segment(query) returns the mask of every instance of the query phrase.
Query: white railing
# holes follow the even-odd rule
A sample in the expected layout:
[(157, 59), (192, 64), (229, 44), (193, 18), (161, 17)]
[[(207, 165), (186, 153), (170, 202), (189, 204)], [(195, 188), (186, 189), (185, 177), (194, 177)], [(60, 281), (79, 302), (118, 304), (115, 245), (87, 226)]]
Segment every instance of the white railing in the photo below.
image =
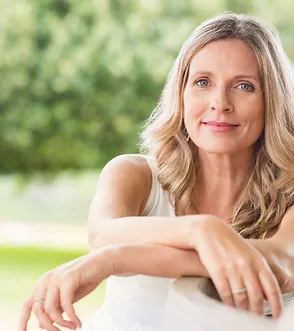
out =
[(276, 320), (270, 317), (260, 316), (242, 310), (227, 306), (221, 302), (212, 282), (208, 278), (192, 277), (185, 277), (174, 281), (167, 298), (165, 313), (163, 319), (162, 331), (256, 331), (294, 331), (294, 293), (288, 294), (284, 311), (280, 318)]

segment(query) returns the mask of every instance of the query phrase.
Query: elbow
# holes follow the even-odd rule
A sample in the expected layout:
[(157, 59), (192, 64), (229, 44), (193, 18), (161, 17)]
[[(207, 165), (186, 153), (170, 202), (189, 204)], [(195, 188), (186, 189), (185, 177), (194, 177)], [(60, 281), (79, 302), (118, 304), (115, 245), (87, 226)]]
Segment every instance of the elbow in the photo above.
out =
[(90, 252), (91, 252), (108, 244), (107, 240), (106, 239), (107, 229), (106, 231), (105, 226), (101, 226), (101, 223), (103, 224), (104, 222), (93, 222), (90, 218), (88, 221), (88, 248)]
[(108, 244), (102, 241), (100, 236), (97, 236), (99, 237), (89, 239), (88, 242), (88, 248), (90, 252), (94, 252), (93, 251), (98, 249), (107, 245)]
[(96, 242), (95, 237), (89, 234), (88, 235), (88, 248), (91, 253), (94, 249), (95, 251), (95, 246)]
[(96, 241), (93, 239), (88, 239), (88, 248), (89, 252), (93, 252), (95, 249), (96, 245)]
[(100, 230), (98, 234), (97, 231), (93, 232), (94, 231), (89, 231), (88, 234), (88, 248), (90, 252), (91, 252), (106, 245), (106, 244), (103, 239), (103, 235), (101, 235)]

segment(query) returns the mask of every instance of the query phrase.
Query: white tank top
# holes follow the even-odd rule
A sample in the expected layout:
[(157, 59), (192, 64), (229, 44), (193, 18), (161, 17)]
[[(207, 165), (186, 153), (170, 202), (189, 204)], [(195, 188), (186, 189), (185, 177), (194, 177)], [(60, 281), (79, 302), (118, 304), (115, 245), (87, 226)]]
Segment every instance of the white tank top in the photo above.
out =
[[(125, 277), (112, 276), (107, 279), (106, 283), (105, 300), (102, 306), (90, 321), (85, 322), (81, 331), (158, 331), (168, 291), (173, 279), (169, 278), (145, 276), (143, 275), (135, 275), (137, 276)], [(157, 170), (156, 163), (151, 156), (144, 156), (150, 167), (152, 172), (152, 187), (145, 207), (142, 216), (175, 216), (174, 208), (170, 202), (166, 191), (163, 190), (157, 178)]]
[[(84, 324), (82, 331), (159, 331), (168, 291), (174, 279), (169, 278), (145, 276), (143, 275), (135, 275), (137, 276), (125, 277), (112, 276), (107, 279), (106, 284), (105, 300), (102, 306), (92, 318)], [(152, 186), (149, 197), (143, 212), (143, 216), (175, 216), (175, 212), (173, 207), (169, 200), (167, 192), (163, 190), (157, 178), (157, 169), (155, 160), (150, 156), (144, 156), (150, 167), (152, 172)], [(267, 304), (265, 309), (265, 313), (269, 313)]]

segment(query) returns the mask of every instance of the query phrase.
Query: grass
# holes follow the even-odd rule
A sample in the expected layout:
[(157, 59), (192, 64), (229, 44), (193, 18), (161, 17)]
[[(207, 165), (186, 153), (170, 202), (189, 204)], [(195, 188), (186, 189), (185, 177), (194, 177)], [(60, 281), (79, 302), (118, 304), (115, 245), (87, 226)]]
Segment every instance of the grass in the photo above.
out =
[[(0, 326), (8, 326), (10, 330), (16, 330), (18, 316), (22, 306), (27, 296), (36, 284), (40, 276), (45, 272), (61, 264), (87, 253), (83, 250), (64, 250), (30, 247), (26, 247), (0, 246), (1, 265), (0, 276), (0, 308), (3, 315), (0, 319)], [(105, 283), (102, 283), (96, 290), (76, 304), (76, 309), (81, 318), (85, 319), (91, 316), (101, 305), (104, 299), (104, 295)]]
[[(88, 212), (95, 190), (97, 180), (99, 176), (99, 170), (95, 170), (73, 175), (73, 173), (67, 172), (60, 174), (51, 182), (38, 178), (33, 179), (22, 186), (17, 175), (0, 175), (0, 227), (3, 220), (5, 225), (0, 236), (5, 241), (0, 241), (0, 330), (11, 331), (17, 330), (18, 317), (22, 306), (28, 294), (34, 287), (42, 274), (58, 265), (66, 262), (86, 253), (86, 232), (82, 232), (86, 225)], [(102, 283), (96, 290), (75, 305), (76, 310), (82, 321), (88, 318), (103, 304), (105, 283)], [(32, 317), (28, 331), (40, 330), (35, 318)], [(16, 246), (25, 243), (33, 243), (39, 246)], [(36, 232), (25, 232), (32, 228), (32, 224), (36, 224)], [(53, 248), (53, 246), (60, 247), (67, 246), (71, 249), (59, 248)], [(11, 223), (8, 234), (6, 225)], [(50, 247), (44, 249), (42, 243)]]

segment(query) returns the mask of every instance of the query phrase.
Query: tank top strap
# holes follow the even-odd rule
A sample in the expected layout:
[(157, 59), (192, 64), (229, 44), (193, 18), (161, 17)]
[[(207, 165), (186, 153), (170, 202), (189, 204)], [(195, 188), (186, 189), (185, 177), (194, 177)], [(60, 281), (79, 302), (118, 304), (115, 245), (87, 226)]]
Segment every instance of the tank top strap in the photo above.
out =
[(149, 214), (152, 210), (156, 208), (159, 202), (160, 197), (160, 193), (161, 187), (159, 182), (157, 178), (158, 172), (158, 171), (155, 159), (150, 155), (141, 155), (144, 157), (150, 168), (152, 173), (152, 184), (149, 196), (145, 207), (142, 214), (144, 216)]

